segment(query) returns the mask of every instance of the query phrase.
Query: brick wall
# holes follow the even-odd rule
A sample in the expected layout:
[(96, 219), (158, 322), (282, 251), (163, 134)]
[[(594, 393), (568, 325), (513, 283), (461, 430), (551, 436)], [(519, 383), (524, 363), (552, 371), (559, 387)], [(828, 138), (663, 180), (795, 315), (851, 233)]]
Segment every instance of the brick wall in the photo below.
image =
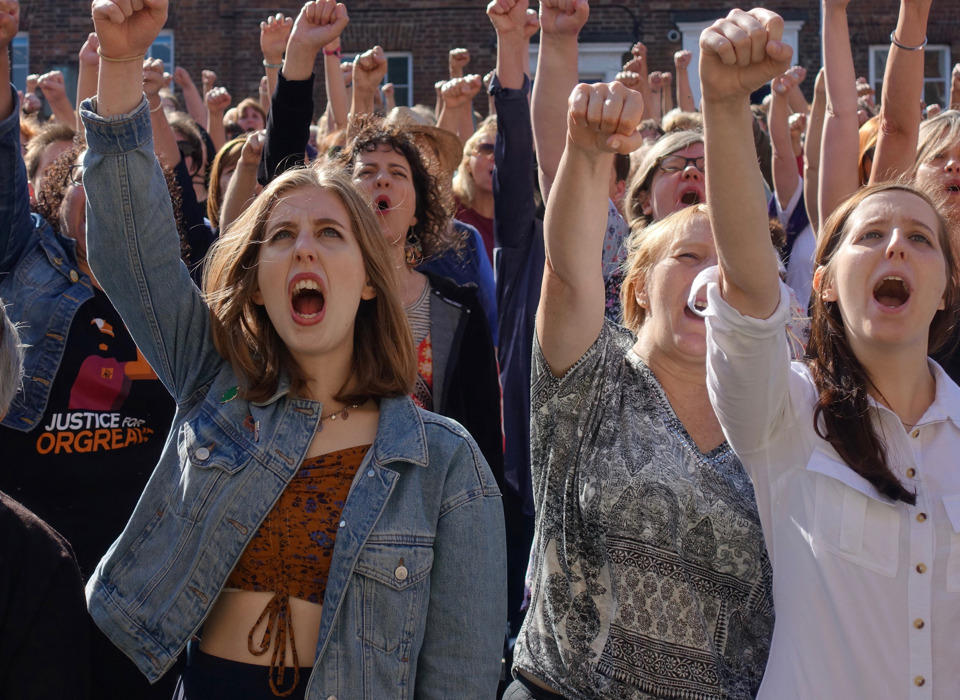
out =
[[(495, 59), (495, 35), (484, 13), (487, 0), (356, 0), (348, 3), (352, 20), (342, 39), (345, 52), (363, 51), (377, 42), (387, 50), (413, 52), (414, 101), (432, 105), (435, 99), (433, 83), (447, 74), (447, 52), (458, 45), (470, 49), (473, 59), (467, 70), (482, 74), (493, 68)], [(255, 95), (262, 71), (259, 44), (259, 22), (270, 14), (281, 11), (295, 16), (300, 4), (279, 5), (261, 0), (173, 0), (167, 28), (174, 30), (176, 62), (188, 69), (198, 83), (201, 69), (214, 69), (237, 103), (245, 96)], [(625, 52), (638, 37), (648, 45), (650, 63), (653, 70), (673, 70), (672, 55), (681, 45), (667, 41), (667, 31), (676, 28), (677, 19), (698, 12), (720, 16), (735, 4), (685, 0), (613, 1), (595, 0), (581, 41), (622, 42)], [(76, 53), (92, 26), (87, 0), (21, 0), (22, 29), (30, 32), (32, 72), (39, 72), (53, 65), (77, 65)], [(857, 73), (867, 75), (869, 44), (887, 44), (890, 30), (896, 25), (897, 0), (853, 3), (850, 7), (850, 27)], [(767, 0), (761, 4), (773, 10), (806, 19), (799, 36), (800, 61), (810, 72), (803, 88), (809, 98), (820, 61), (818, 0)], [(954, 62), (960, 59), (960, 2), (935, 3), (929, 42), (950, 45)], [(317, 81), (317, 109), (324, 107), (323, 79)], [(485, 100), (478, 98), (474, 108), (486, 111)]]

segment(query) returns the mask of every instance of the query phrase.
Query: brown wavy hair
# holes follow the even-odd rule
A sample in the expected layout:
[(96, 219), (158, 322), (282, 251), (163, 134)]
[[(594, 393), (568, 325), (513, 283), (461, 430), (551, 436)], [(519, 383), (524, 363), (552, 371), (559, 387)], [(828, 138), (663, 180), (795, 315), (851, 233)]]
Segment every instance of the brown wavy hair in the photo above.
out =
[(342, 403), (358, 403), (371, 398), (403, 396), (412, 391), (416, 370), (416, 355), (409, 325), (403, 310), (388, 248), (367, 197), (337, 165), (320, 165), (316, 167), (291, 169), (274, 179), (211, 248), (204, 278), (204, 287), (211, 314), (213, 340), (220, 355), (230, 363), (241, 382), (241, 393), (248, 401), (266, 400), (275, 393), (283, 373), (289, 377), (293, 394), (302, 395), (308, 379), (276, 331), (264, 307), (255, 303), (252, 298), (258, 290), (257, 273), (259, 251), (269, 219), (277, 203), (293, 191), (303, 189), (325, 190), (337, 196), (347, 210), (351, 228), (359, 244), (370, 283), (376, 293), (375, 298), (360, 301), (354, 328), (353, 371), (334, 398)]
[[(869, 375), (847, 342), (845, 327), (838, 304), (824, 300), (821, 294), (813, 294), (811, 330), (806, 359), (818, 391), (818, 398), (814, 414), (814, 428), (819, 436), (830, 443), (852, 470), (866, 479), (881, 493), (892, 499), (915, 505), (917, 495), (907, 490), (890, 469), (883, 439), (877, 432), (870, 417), (868, 389), (871, 384)], [(930, 325), (928, 340), (928, 354), (934, 353), (948, 341), (956, 325), (960, 295), (955, 255), (951, 242), (950, 224), (933, 198), (916, 186), (902, 182), (885, 182), (863, 188), (847, 200), (827, 219), (821, 232), (815, 256), (815, 266), (824, 268), (823, 276), (830, 275), (833, 257), (847, 234), (850, 216), (866, 198), (881, 192), (906, 192), (922, 198), (936, 213), (939, 224), (938, 236), (947, 272), (947, 285), (944, 293), (945, 309), (937, 311)]]

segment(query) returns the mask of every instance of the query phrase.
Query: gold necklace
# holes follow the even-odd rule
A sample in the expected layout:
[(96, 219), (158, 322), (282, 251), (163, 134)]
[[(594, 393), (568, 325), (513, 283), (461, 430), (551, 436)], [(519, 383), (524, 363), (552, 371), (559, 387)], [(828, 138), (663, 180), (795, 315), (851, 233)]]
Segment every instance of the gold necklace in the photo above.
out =
[(336, 420), (338, 416), (345, 420), (349, 419), (349, 410), (358, 408), (363, 405), (364, 402), (346, 406), (326, 416), (321, 416), (319, 420), (315, 433), (319, 433), (324, 429), (323, 422), (326, 420)]

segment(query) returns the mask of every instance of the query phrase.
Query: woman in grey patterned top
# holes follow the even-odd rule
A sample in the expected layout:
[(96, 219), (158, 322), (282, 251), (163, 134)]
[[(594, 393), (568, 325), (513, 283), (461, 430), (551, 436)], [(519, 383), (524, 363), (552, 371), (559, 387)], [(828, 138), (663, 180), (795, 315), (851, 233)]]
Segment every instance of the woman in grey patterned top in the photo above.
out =
[(717, 259), (705, 206), (689, 207), (650, 227), (632, 243), (622, 293), (626, 329), (604, 320), (604, 292), (600, 261), (605, 216), (604, 173), (609, 173), (613, 151), (628, 152), (639, 145), (642, 99), (618, 83), (578, 87), (571, 96), (566, 150), (548, 205), (545, 229), (547, 261), (538, 316), (532, 387), (532, 445), (534, 496), (537, 508), (536, 561), (531, 605), (517, 644), (514, 683), (505, 698), (551, 697), (544, 689), (566, 698), (647, 699), (651, 698), (744, 699), (754, 696), (763, 674), (773, 623), (770, 569), (750, 481), (726, 441), (709, 403), (705, 381), (705, 332), (703, 320), (686, 306), (687, 295), (695, 275)]

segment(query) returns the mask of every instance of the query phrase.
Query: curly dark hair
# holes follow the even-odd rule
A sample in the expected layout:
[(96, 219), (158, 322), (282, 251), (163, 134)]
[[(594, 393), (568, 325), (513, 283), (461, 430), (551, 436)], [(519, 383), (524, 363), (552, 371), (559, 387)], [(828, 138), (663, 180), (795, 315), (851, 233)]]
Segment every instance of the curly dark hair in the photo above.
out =
[(455, 209), (451, 189), (443, 185), (428, 169), (424, 158), (411, 135), (400, 126), (384, 124), (381, 120), (368, 120), (360, 124), (360, 129), (353, 139), (341, 153), (340, 162), (347, 171), (351, 171), (361, 153), (374, 151), (381, 147), (389, 148), (404, 156), (410, 165), (412, 180), (417, 198), (415, 213), (417, 220), (412, 232), (419, 238), (425, 258), (436, 256), (449, 251), (462, 251), (463, 240), (451, 226)]
[[(37, 194), (36, 210), (58, 234), (67, 235), (61, 228), (60, 212), (67, 189), (70, 184), (70, 167), (76, 163), (78, 158), (87, 148), (83, 136), (80, 132), (75, 138), (73, 145), (54, 160), (45, 170), (45, 177)], [(190, 247), (184, 236), (184, 226), (181, 211), (181, 191), (172, 169), (163, 168), (164, 175), (169, 193), (180, 238), (181, 256), (187, 264), (189, 260)]]

